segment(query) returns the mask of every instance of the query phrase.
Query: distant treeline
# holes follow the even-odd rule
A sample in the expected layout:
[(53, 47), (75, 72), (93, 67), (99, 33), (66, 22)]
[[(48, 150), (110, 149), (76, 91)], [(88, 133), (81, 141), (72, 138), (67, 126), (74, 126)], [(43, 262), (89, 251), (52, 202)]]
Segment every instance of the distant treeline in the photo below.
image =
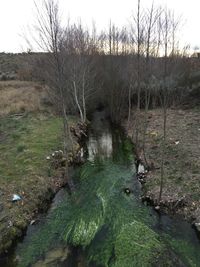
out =
[(173, 11), (152, 5), (150, 9), (141, 8), (139, 0), (135, 13), (132, 17), (129, 27), (118, 27), (110, 21), (107, 31), (102, 31), (98, 34), (94, 23), (92, 30), (85, 28), (81, 23), (73, 24), (68, 23), (65, 27), (61, 26), (58, 4), (51, 0), (45, 0), (41, 8), (36, 6), (38, 14), (38, 24), (33, 26), (35, 35), (33, 39), (43, 53), (30, 52), (19, 54), (0, 54), (0, 79), (16, 78), (24, 80), (38, 80), (48, 85), (49, 96), (57, 109), (71, 114), (78, 113), (84, 122), (88, 113), (99, 105), (106, 106), (113, 121), (118, 121), (125, 114), (130, 114), (130, 110), (134, 105), (138, 109), (162, 106), (164, 101), (167, 106), (180, 104), (194, 84), (198, 88), (200, 62), (199, 58), (190, 58), (186, 47), (180, 49), (178, 36), (180, 20), (176, 19)]

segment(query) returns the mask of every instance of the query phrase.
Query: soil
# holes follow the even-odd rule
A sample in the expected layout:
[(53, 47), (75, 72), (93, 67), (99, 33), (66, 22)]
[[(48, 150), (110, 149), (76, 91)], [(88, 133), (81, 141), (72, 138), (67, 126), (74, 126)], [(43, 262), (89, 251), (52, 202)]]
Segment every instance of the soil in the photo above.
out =
[[(142, 181), (143, 183), (143, 199), (149, 201), (162, 211), (169, 213), (174, 213), (184, 215), (185, 218), (190, 221), (196, 223), (197, 226), (200, 221), (200, 184), (199, 182), (200, 174), (200, 110), (197, 106), (196, 108), (184, 110), (182, 109), (169, 109), (167, 112), (167, 138), (164, 156), (164, 184), (161, 202), (159, 203), (160, 180), (161, 170), (161, 154), (163, 135), (163, 113), (161, 109), (152, 110), (148, 111), (148, 124), (145, 136), (145, 152), (149, 169)], [(141, 145), (143, 143), (144, 127), (142, 127), (145, 113), (141, 112), (139, 135), (139, 141)], [(126, 127), (128, 134), (135, 143), (134, 130), (134, 117), (128, 128), (128, 124)], [(137, 157), (145, 164), (144, 155), (141, 148), (139, 148)]]

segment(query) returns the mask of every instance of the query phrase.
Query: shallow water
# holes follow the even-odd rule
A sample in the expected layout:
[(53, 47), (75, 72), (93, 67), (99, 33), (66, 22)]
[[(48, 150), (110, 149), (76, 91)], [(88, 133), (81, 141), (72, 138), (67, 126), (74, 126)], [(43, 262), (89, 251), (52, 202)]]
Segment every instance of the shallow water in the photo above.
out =
[(10, 267), (17, 266), (15, 259), (17, 254), (22, 259), (18, 266), (60, 266), (75, 267), (102, 266), (117, 267), (178, 266), (200, 266), (200, 243), (195, 231), (190, 224), (177, 217), (171, 218), (165, 215), (159, 215), (150, 207), (145, 206), (140, 202), (141, 184), (137, 181), (132, 144), (119, 129), (112, 127), (106, 119), (104, 112), (96, 112), (93, 117), (89, 138), (87, 142), (87, 161), (81, 168), (76, 170), (74, 177), (76, 192), (69, 197), (67, 190), (63, 189), (57, 195), (47, 215), (43, 215), (39, 218), (40, 223), (29, 227), (26, 235), (5, 264), (0, 266)]

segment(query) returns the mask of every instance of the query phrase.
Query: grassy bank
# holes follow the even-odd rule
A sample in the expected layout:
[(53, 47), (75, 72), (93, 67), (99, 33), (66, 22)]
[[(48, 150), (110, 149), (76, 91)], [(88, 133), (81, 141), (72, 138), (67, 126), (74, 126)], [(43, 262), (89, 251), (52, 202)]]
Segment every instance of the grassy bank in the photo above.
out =
[[(56, 150), (62, 149), (62, 122), (61, 118), (53, 114), (52, 110), (42, 104), (41, 97), (45, 92), (41, 86), (39, 92), (36, 84), (20, 82), (12, 82), (10, 83), (1, 83), (0, 88), (2, 95), (0, 113), (0, 202), (0, 253), (6, 249), (9, 248), (16, 236), (20, 236), (23, 230), (39, 210), (43, 208), (46, 202), (66, 181), (62, 172), (51, 167), (49, 161), (45, 158)], [(18, 194), (22, 199), (14, 204), (12, 201), (13, 194)], [(74, 117), (70, 117), (70, 125), (74, 126), (79, 121)], [(78, 148), (76, 140), (74, 144)]]
[[(200, 221), (200, 187), (199, 183), (200, 155), (200, 112), (199, 108), (189, 110), (173, 109), (168, 110), (167, 119), (167, 135), (166, 148), (164, 158), (164, 186), (161, 205), (164, 210), (184, 214), (188, 220), (189, 219)], [(161, 160), (161, 146), (163, 134), (163, 125), (162, 110), (159, 109), (155, 110), (150, 110), (148, 114), (148, 125), (146, 135), (146, 142), (145, 149), (148, 163), (152, 167), (146, 178), (146, 182), (144, 187), (146, 196), (149, 196), (154, 203), (158, 203), (159, 190), (160, 186)], [(128, 132), (131, 137), (134, 130), (133, 123)], [(142, 143), (142, 126), (140, 132), (140, 143)], [(139, 156), (143, 159), (143, 154), (141, 151)], [(143, 121), (141, 115), (141, 126)]]

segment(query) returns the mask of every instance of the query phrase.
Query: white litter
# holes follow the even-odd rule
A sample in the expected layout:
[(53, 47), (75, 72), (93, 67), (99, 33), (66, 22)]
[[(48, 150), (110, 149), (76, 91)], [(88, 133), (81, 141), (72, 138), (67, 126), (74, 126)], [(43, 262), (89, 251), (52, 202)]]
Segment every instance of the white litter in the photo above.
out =
[(12, 200), (13, 202), (18, 201), (22, 199), (18, 194), (13, 194)]
[(145, 170), (144, 165), (140, 164), (139, 163), (138, 170), (138, 174), (145, 173)]
[(36, 222), (36, 220), (31, 220), (30, 225), (34, 225)]
[(13, 226), (13, 222), (11, 221), (9, 221), (8, 224), (8, 228), (12, 227)]

